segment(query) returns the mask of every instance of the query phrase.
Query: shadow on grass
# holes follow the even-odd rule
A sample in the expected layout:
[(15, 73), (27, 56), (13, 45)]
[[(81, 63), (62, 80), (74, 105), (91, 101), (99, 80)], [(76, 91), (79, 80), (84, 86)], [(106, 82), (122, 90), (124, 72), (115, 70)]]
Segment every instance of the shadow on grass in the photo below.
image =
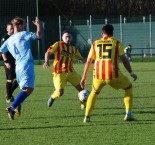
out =
[(2, 128), (0, 128), (0, 131), (4, 131), (19, 130), (36, 130), (49, 129), (53, 129), (68, 128), (77, 128), (81, 127), (94, 126), (118, 126), (124, 124), (128, 125), (130, 124), (135, 125), (139, 124), (143, 125), (144, 123), (144, 125), (149, 124), (154, 124), (150, 122), (152, 121), (148, 122), (140, 121), (135, 120), (137, 121), (127, 122), (122, 121), (118, 122), (119, 121), (115, 122), (101, 121), (96, 121), (84, 124), (84, 123), (80, 125), (70, 125), (66, 126), (62, 125), (51, 126), (47, 126), (33, 127), (18, 127), (20, 128), (16, 127)]
[[(49, 129), (54, 129), (69, 128), (73, 128), (86, 127), (88, 125), (94, 125), (92, 124), (86, 124), (81, 121), (81, 123), (76, 124), (78, 125), (71, 124), (73, 125), (54, 125), (42, 126), (38, 126), (34, 127), (36, 126), (30, 127), (32, 126), (24, 127), (12, 127), (4, 128), (0, 128), (0, 131), (6, 131), (10, 130), (8, 131), (15, 130), (34, 130)], [(45, 124), (49, 124), (49, 122), (45, 122)]]
[[(4, 128), (0, 128), (0, 131), (4, 131), (19, 130), (34, 130), (49, 129), (54, 129), (69, 128), (77, 128), (81, 127), (94, 126), (115, 126), (130, 125), (138, 125), (155, 124), (155, 120), (139, 120), (135, 119), (135, 121), (122, 121), (124, 120), (117, 121), (119, 120), (115, 121), (110, 121), (109, 123), (108, 119), (106, 122), (106, 120), (102, 121), (104, 120), (98, 121), (93, 121), (93, 118), (91, 121), (93, 122), (87, 123), (85, 124), (81, 122), (81, 125), (79, 122), (78, 125), (57, 125), (53, 126), (55, 125), (52, 126), (48, 125), (48, 126), (30, 127), (31, 126), (27, 127), (12, 127)], [(45, 124), (47, 124), (50, 122), (45, 122)]]
[(83, 125), (69, 126), (59, 125), (53, 126), (49, 126), (35, 127), (22, 127), (16, 128), (18, 127), (6, 128), (0, 128), (1, 132), (3, 129), (4, 131), (7, 130), (28, 130), (41, 129), (51, 129), (64, 128), (68, 128), (77, 127), (81, 127), (85, 126), (84, 123)]
[(141, 97), (133, 97), (137, 99), (141, 99), (144, 98), (142, 99), (151, 98), (155, 98), (155, 96), (145, 96)]
[(138, 113), (139, 114), (155, 114), (155, 111), (145, 111), (141, 110), (143, 111), (137, 111), (136, 114)]

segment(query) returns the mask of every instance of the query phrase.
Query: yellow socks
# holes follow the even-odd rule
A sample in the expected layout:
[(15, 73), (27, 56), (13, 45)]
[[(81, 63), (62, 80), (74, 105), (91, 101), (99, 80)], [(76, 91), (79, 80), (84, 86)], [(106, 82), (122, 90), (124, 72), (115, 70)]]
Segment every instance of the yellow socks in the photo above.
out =
[(57, 92), (56, 89), (53, 94), (52, 93), (51, 98), (55, 99), (59, 97), (60, 97)]
[(89, 96), (87, 101), (86, 108), (85, 116), (90, 116), (96, 102), (96, 96), (98, 95), (93, 92), (91, 92)]
[(130, 116), (131, 116), (132, 111), (131, 113), (132, 109), (133, 99), (133, 93), (132, 88), (125, 90), (124, 102), (125, 104), (126, 114)]

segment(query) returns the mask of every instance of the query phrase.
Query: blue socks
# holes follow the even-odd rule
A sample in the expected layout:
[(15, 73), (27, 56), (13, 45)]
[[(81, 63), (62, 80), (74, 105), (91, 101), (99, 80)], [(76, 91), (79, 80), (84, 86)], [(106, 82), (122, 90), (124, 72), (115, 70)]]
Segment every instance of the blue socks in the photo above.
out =
[(19, 93), (16, 97), (11, 106), (11, 107), (13, 110), (17, 108), (16, 107), (20, 105), (28, 96), (28, 94), (24, 91), (23, 91)]

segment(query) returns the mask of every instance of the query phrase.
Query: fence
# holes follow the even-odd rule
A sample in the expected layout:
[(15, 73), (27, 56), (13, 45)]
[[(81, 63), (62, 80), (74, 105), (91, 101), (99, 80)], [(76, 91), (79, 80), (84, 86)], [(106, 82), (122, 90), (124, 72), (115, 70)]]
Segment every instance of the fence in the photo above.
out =
[[(155, 16), (151, 16), (151, 15), (143, 17), (124, 17), (120, 15), (121, 16), (110, 18), (99, 18), (94, 16), (90, 16), (87, 18), (82, 19), (82, 17), (79, 19), (68, 20), (63, 17), (60, 16), (56, 17), (43, 17), (39, 18), (43, 21), (43, 28), (42, 26), (43, 35), (43, 39), (44, 40), (40, 41), (40, 44), (38, 49), (38, 43), (34, 42), (32, 44), (33, 49), (32, 50), (35, 59), (37, 60), (44, 59), (44, 54), (47, 48), (55, 42), (60, 40), (61, 38), (61, 31), (62, 31), (69, 28), (72, 33), (73, 37), (73, 39), (72, 43), (76, 45), (79, 49), (83, 56), (86, 57), (88, 54), (91, 45), (93, 41), (101, 37), (101, 29), (103, 24), (109, 23), (113, 24), (115, 30), (114, 31), (114, 36), (118, 39), (123, 42), (124, 46), (129, 45), (127, 44), (132, 44), (133, 49), (132, 53), (136, 59), (140, 58), (141, 61), (145, 61), (146, 58), (152, 60), (152, 57), (154, 60), (155, 52)], [(15, 16), (6, 16), (8, 17), (3, 16), (5, 17), (0, 17), (0, 28), (1, 26), (0, 32), (1, 38), (6, 32), (5, 28), (7, 23), (8, 22)], [(31, 21), (36, 17), (34, 16), (24, 16), (24, 17), (27, 21), (27, 29), (31, 31), (35, 31), (35, 28)]]
[(75, 44), (80, 48), (85, 51), (89, 49), (89, 45), (95, 40), (101, 37), (101, 29), (103, 24), (111, 23), (114, 27), (114, 36), (118, 39), (123, 42), (124, 46), (126, 46), (131, 43), (134, 51), (131, 53), (136, 56), (140, 55), (143, 59), (144, 62), (145, 57), (153, 57), (155, 54), (155, 28), (154, 30), (155, 24), (155, 17), (151, 16), (151, 15), (143, 17), (128, 17), (126, 18), (120, 15), (119, 17), (111, 18), (103, 18), (97, 19), (90, 16), (90, 18), (85, 20), (76, 20), (70, 21), (72, 20), (66, 20), (62, 19), (62, 20), (58, 22), (61, 23), (61, 29), (67, 29), (65, 28), (71, 29), (74, 35), (75, 40), (76, 38), (76, 42)]

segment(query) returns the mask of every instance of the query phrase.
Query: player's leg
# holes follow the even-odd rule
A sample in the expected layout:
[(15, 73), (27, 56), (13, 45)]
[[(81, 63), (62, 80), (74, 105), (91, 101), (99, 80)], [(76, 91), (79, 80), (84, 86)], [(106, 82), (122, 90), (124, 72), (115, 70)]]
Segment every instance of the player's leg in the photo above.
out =
[(16, 78), (15, 69), (15, 67), (11, 67), (7, 72), (7, 79), (8, 77), (7, 84), (7, 92), (8, 96), (7, 94), (9, 100), (10, 100), (12, 103), (14, 99), (13, 94), (14, 91), (18, 86), (17, 80), (13, 80)]
[(11, 92), (13, 95), (13, 93), (18, 86), (17, 80), (16, 79), (15, 66), (11, 68), (11, 77), (12, 83)]
[(48, 103), (48, 107), (51, 107), (53, 103), (55, 100), (56, 99), (63, 95), (64, 93), (64, 86), (65, 88), (67, 81), (66, 76), (67, 75), (63, 73), (61, 74), (53, 74), (53, 82), (55, 89), (55, 90), (52, 94), (48, 100), (47, 105)]
[(14, 119), (14, 114), (16, 113), (17, 116), (20, 116), (21, 110), (21, 105), (28, 96), (33, 92), (33, 88), (23, 88), (21, 92), (18, 94), (17, 95), (15, 99), (11, 105), (10, 107), (6, 108), (6, 110), (8, 113), (8, 115), (10, 119)]
[(11, 89), (12, 87), (12, 80), (7, 80), (6, 85), (6, 102), (9, 103), (13, 101), (14, 99), (12, 95)]
[(133, 121), (132, 113), (133, 99), (133, 92), (132, 85), (129, 85), (125, 90), (124, 102), (126, 110), (126, 115), (124, 119), (126, 121)]
[(13, 93), (18, 86), (18, 83), (16, 79), (15, 79), (12, 84), (11, 92), (13, 95)]
[(14, 99), (12, 96), (11, 90), (12, 86), (11, 72), (10, 69), (8, 69), (5, 65), (4, 63), (5, 72), (7, 81), (6, 82), (6, 102), (9, 103), (13, 101)]
[(128, 121), (127, 117), (128, 119), (129, 117), (131, 121), (133, 119), (132, 114), (132, 110), (133, 98), (133, 94), (132, 85), (128, 78), (124, 75), (123, 74), (119, 74), (119, 78), (116, 80), (112, 80), (109, 85), (115, 89), (121, 89), (125, 90), (124, 101), (126, 113), (124, 120), (126, 120)]
[(90, 116), (94, 107), (96, 102), (96, 98), (98, 94), (99, 94), (101, 90), (106, 84), (103, 80), (93, 79), (92, 90), (88, 98), (86, 106), (85, 116), (83, 122), (85, 123), (90, 122)]
[(132, 60), (131, 53), (128, 54), (129, 62), (132, 63)]
[[(84, 110), (86, 107), (86, 102), (84, 102), (80, 101), (81, 109), (82, 110)], [(75, 87), (78, 91), (79, 92), (83, 90), (83, 87), (82, 89), (80, 84), (76, 85)]]
[[(83, 89), (80, 84), (81, 78), (81, 76), (77, 73), (74, 71), (75, 72), (68, 73), (67, 78), (70, 83), (75, 87), (78, 92), (82, 91)], [(86, 102), (84, 102), (80, 101), (81, 109), (82, 110), (84, 110), (86, 107)]]
[(35, 76), (34, 72), (34, 68), (33, 64), (28, 64), (27, 66), (19, 67), (20, 69), (20, 71), (18, 71), (17, 76), (17, 80), (21, 90), (23, 90), (18, 94), (17, 95), (15, 99), (9, 108), (6, 108), (6, 109), (8, 113), (8, 115), (10, 119), (14, 119), (15, 109), (22, 104), (27, 97), (33, 92), (34, 84)]
[(17, 95), (15, 99), (11, 105), (11, 106), (14, 110), (18, 107), (17, 106), (21, 105), (28, 96), (33, 92), (33, 88), (27, 87), (22, 88), (22, 91), (18, 94)]

